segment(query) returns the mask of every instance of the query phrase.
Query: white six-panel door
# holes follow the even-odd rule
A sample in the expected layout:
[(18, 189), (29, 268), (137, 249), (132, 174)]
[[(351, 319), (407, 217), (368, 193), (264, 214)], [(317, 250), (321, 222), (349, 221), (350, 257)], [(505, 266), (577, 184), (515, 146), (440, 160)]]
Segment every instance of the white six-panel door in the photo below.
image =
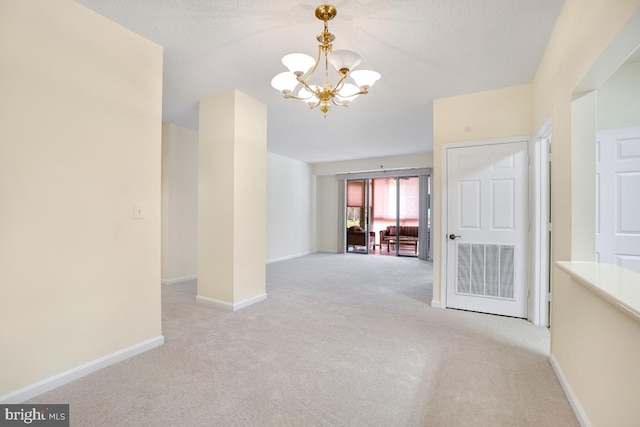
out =
[(640, 273), (640, 127), (633, 127), (598, 132), (596, 159), (596, 258), (597, 262), (615, 264), (636, 271)]
[(526, 141), (447, 149), (447, 227), (446, 234), (447, 244), (446, 307), (527, 318), (527, 282), (528, 184), (528, 147)]

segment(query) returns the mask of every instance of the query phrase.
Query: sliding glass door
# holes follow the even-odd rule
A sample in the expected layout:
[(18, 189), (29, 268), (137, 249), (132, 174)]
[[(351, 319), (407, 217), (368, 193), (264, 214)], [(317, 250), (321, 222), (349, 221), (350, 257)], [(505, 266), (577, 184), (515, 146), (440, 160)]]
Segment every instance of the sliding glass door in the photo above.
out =
[(395, 177), (391, 178), (376, 178), (372, 180), (373, 229), (378, 237), (379, 245), (379, 253), (383, 255), (418, 256), (419, 238), (420, 187), (418, 177)]
[(396, 254), (404, 256), (418, 256), (419, 232), (420, 234), (419, 219), (419, 208), (420, 204), (419, 177), (400, 177), (397, 182), (397, 212), (397, 230), (399, 230), (398, 237), (396, 240)]
[(370, 216), (370, 180), (366, 179), (354, 180), (347, 181), (346, 202), (346, 248), (347, 252), (360, 253), (369, 253), (373, 248), (371, 245), (369, 220)]
[(429, 223), (428, 203), (424, 203), (429, 197), (426, 178), (422, 182), (418, 176), (399, 176), (391, 177), (346, 180), (346, 200), (345, 219), (346, 229), (345, 244), (346, 252), (354, 253), (407, 256), (427, 259), (428, 231)]
[(395, 241), (391, 238), (394, 235), (397, 224), (397, 178), (376, 178), (372, 180), (372, 228), (377, 240), (378, 254), (395, 254), (396, 250)]

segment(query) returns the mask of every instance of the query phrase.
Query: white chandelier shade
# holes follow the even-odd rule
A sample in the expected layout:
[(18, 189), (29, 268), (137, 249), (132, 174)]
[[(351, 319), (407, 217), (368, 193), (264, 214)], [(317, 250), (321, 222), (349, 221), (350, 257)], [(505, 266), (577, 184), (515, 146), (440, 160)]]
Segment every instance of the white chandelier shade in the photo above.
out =
[(354, 81), (355, 81), (357, 85), (361, 87), (365, 87), (369, 88), (372, 87), (375, 82), (381, 78), (380, 74), (374, 71), (368, 70), (357, 70), (349, 74)]
[(314, 66), (315, 62), (314, 58), (306, 54), (300, 53), (290, 53), (292, 54), (285, 55), (282, 59), (282, 63), (288, 68), (291, 73), (295, 74), (300, 73), (301, 76), (306, 73), (310, 68)]
[[(380, 73), (370, 70), (361, 70), (353, 71), (362, 61), (359, 54), (350, 50), (333, 50), (332, 43), (336, 37), (328, 31), (328, 21), (336, 17), (337, 11), (332, 5), (324, 4), (317, 7), (315, 13), (316, 17), (324, 22), (324, 31), (316, 36), (319, 42), (317, 58), (301, 53), (293, 53), (286, 55), (282, 58), (282, 63), (290, 71), (278, 73), (271, 81), (272, 87), (281, 92), (285, 98), (302, 100), (312, 109), (319, 107), (325, 117), (332, 105), (348, 107), (349, 103), (354, 100), (360, 95), (365, 95), (377, 80), (381, 78)], [(324, 66), (324, 82), (311, 84), (310, 79), (320, 65)], [(338, 79), (335, 84), (329, 83), (329, 64), (334, 68), (338, 75)], [(347, 82), (347, 78), (351, 78), (355, 84)]]
[(329, 56), (329, 62), (335, 69), (339, 73), (341, 73), (341, 70), (351, 70), (361, 63), (361, 58), (359, 54), (350, 50), (336, 50), (331, 52)]
[(292, 92), (299, 83), (294, 74), (290, 72), (281, 72), (274, 77), (271, 81), (271, 85), (276, 89), (283, 92), (287, 91), (288, 92)]

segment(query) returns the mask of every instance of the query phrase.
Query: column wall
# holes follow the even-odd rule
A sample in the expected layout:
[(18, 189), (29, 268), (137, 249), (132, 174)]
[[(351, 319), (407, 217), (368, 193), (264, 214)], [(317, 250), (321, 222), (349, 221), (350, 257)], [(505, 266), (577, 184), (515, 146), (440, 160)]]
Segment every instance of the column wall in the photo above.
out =
[(205, 98), (200, 103), (198, 213), (198, 302), (210, 304), (226, 309), (235, 310), (266, 298), (266, 276), (265, 272), (266, 244), (266, 169), (267, 107), (237, 90)]

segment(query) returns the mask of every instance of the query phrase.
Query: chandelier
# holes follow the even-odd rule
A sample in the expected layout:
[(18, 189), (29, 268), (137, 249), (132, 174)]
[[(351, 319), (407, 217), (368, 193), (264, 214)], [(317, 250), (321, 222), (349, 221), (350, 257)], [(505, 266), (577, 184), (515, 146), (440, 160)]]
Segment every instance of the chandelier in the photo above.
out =
[[(319, 41), (317, 59), (302, 53), (288, 54), (282, 58), (282, 62), (290, 71), (277, 74), (270, 83), (275, 89), (283, 93), (284, 98), (302, 100), (312, 109), (319, 107), (325, 117), (332, 104), (347, 108), (350, 102), (360, 95), (367, 94), (372, 85), (382, 76), (378, 73), (370, 70), (360, 70), (352, 71), (361, 61), (361, 57), (355, 52), (348, 50), (332, 50), (332, 43), (336, 37), (328, 29), (328, 21), (336, 17), (337, 11), (335, 7), (326, 3), (317, 7), (315, 11), (315, 16), (324, 22), (324, 31), (316, 36)], [(324, 64), (324, 82), (319, 84), (313, 84), (308, 81), (318, 68), (322, 60)], [(329, 64), (331, 64), (338, 74), (338, 79), (335, 85), (329, 83)], [(351, 77), (355, 83), (347, 83), (347, 77)], [(293, 92), (300, 86), (298, 93)]]

